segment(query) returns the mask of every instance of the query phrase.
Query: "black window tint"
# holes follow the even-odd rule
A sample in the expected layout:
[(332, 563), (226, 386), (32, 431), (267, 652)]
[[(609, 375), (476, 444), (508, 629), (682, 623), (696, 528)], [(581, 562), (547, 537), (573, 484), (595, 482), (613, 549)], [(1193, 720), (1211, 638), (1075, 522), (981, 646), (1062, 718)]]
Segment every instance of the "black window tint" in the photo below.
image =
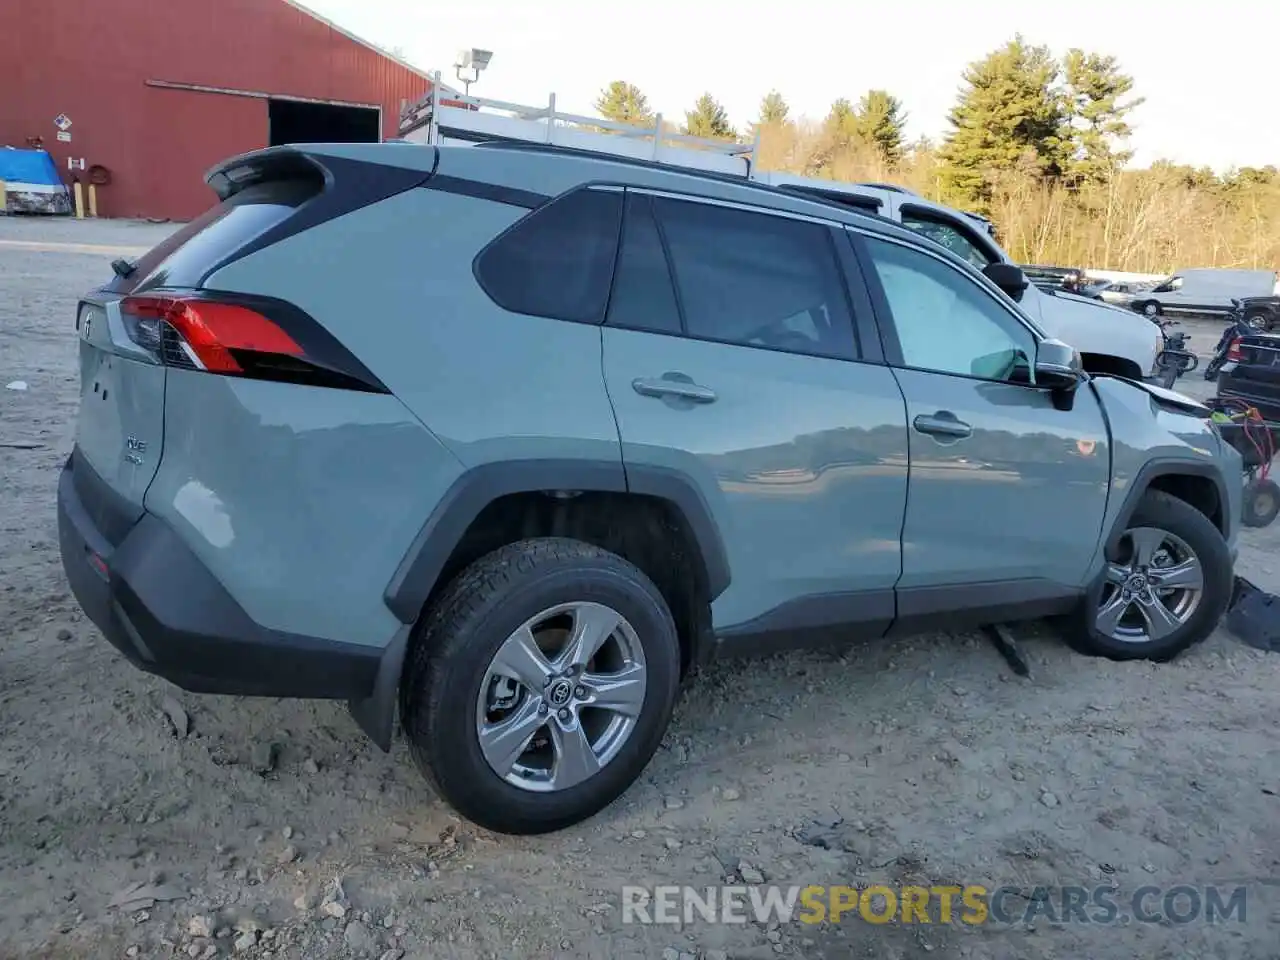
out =
[(857, 353), (851, 314), (828, 228), (818, 224), (713, 205), (656, 198), (653, 206), (669, 251), (687, 334), (699, 338), (843, 359), (855, 358)]
[(622, 241), (610, 299), (607, 323), (612, 326), (676, 334), (681, 332), (680, 314), (662, 241), (652, 212), (650, 198), (642, 194), (628, 194)]
[(622, 201), (621, 192), (583, 189), (564, 196), (536, 210), (499, 237), (480, 254), (476, 266), (477, 278), (489, 296), (503, 308), (517, 313), (581, 322), (599, 323), (603, 320), (619, 233)]
[(116, 278), (108, 289), (119, 294), (161, 286), (193, 287), (199, 285), (205, 273), (225, 258), (264, 232), (286, 219), (305, 201), (316, 195), (318, 188), (315, 181), (277, 180), (250, 186), (214, 206), (170, 235), (136, 261), (129, 278)]

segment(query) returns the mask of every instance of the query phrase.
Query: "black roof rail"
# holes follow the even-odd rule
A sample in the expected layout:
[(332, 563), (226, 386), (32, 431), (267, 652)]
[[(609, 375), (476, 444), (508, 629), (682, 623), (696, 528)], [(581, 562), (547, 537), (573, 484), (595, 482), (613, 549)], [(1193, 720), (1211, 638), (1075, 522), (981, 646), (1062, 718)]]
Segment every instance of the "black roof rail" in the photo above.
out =
[(663, 163), (656, 161), (624, 156), (576, 147), (516, 140), (492, 139), (475, 142), (474, 147), (605, 160), (625, 165), (693, 176), (749, 188), (774, 195), (789, 194), (795, 197), (888, 222), (893, 222), (878, 212), (881, 205), (879, 199), (833, 191), (824, 191), (819, 187), (795, 184), (773, 185), (726, 173)]
[(878, 216), (883, 203), (881, 198), (835, 190), (827, 190), (817, 185), (785, 183), (775, 185), (776, 189), (786, 192), (792, 192), (819, 198), (823, 201), (872, 213)]
[(904, 194), (912, 196), (920, 196), (916, 192), (899, 185), (879, 182), (861, 182), (854, 185), (871, 188), (880, 189), (892, 192)]
[[(730, 183), (760, 187), (768, 186), (749, 179), (749, 175), (742, 176), (638, 158), (578, 147), (492, 137), (484, 140), (476, 140), (473, 146), (494, 149), (561, 155), (605, 160), (631, 166), (677, 173), (685, 173)], [(474, 136), (486, 136), (481, 133)]]

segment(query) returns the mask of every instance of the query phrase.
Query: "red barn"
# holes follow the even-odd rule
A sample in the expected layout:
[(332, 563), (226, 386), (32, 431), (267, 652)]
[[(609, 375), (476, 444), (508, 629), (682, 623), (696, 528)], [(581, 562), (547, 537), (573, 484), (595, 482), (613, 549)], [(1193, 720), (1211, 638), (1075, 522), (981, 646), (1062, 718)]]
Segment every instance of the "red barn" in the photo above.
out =
[(374, 141), (396, 135), (401, 101), (421, 98), (429, 89), (428, 76), (289, 0), (4, 0), (0, 5), (0, 146), (25, 147), (38, 140), (52, 154), (65, 180), (104, 183), (96, 189), (99, 215), (191, 219), (210, 205), (212, 197), (201, 176), (210, 166), (230, 155), (279, 143), (314, 141)]

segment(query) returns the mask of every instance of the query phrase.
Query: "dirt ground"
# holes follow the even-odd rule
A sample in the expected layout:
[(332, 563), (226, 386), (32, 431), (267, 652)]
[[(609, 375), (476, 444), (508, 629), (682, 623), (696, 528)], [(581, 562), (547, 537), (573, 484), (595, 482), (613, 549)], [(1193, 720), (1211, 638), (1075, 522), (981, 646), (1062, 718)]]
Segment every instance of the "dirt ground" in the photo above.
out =
[[(1280, 952), (1280, 747), (1280, 658), (1248, 648), (1222, 631), (1172, 665), (1116, 664), (1073, 655), (1046, 627), (1019, 630), (1033, 675), (1019, 679), (981, 635), (932, 635), (827, 654), (718, 665), (691, 680), (662, 750), (624, 799), (584, 826), (549, 837), (514, 839), (486, 834), (457, 821), (420, 781), (401, 742), (386, 756), (367, 743), (341, 705), (192, 696), (128, 666), (82, 617), (64, 582), (57, 551), (53, 500), (57, 473), (71, 446), (77, 393), (76, 296), (108, 276), (110, 258), (148, 247), (172, 226), (0, 220), (0, 881), (0, 957), (596, 957), (676, 960), (781, 957), (1276, 958)], [(1121, 903), (1143, 885), (1247, 885), (1247, 917), (1229, 922), (1031, 923), (872, 925), (851, 917), (838, 924), (641, 926), (622, 922), (624, 884), (718, 884), (730, 875), (753, 882), (757, 875), (781, 884), (1111, 885)], [(1239, 571), (1261, 586), (1280, 592), (1279, 525), (1245, 533)], [(1202, 350), (1217, 337), (1208, 324), (1196, 336)], [(1185, 382), (1189, 393), (1208, 387), (1196, 372)]]

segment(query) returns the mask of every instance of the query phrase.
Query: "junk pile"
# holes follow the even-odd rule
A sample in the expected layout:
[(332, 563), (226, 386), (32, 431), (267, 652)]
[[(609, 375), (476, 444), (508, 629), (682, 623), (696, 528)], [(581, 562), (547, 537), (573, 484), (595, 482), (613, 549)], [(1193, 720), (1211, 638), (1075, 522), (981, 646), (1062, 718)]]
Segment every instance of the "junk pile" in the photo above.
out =
[(22, 149), (11, 147), (0, 147), (0, 213), (23, 214), (71, 215), (73, 207), (68, 189), (62, 182), (52, 158), (47, 151), (40, 149)]

